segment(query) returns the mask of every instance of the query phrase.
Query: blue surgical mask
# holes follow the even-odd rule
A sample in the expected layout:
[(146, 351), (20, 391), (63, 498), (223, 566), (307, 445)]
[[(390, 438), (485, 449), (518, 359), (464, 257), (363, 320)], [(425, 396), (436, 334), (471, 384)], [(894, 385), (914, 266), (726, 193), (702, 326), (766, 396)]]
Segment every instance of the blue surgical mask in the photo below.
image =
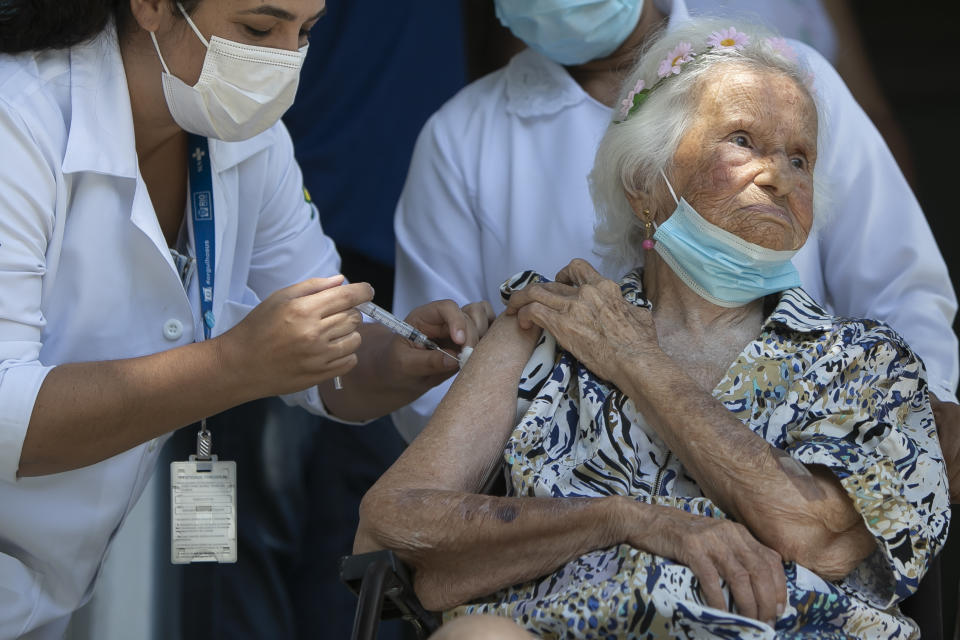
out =
[(623, 43), (636, 27), (643, 5), (643, 0), (495, 0), (496, 14), (502, 24), (508, 28), (531, 48), (562, 65), (577, 65), (608, 55)]
[(684, 199), (678, 199), (667, 181), (677, 206), (670, 218), (658, 227), (653, 237), (656, 242), (655, 250), (681, 280), (700, 296), (712, 303), (724, 307), (737, 307), (769, 294), (800, 286), (800, 275), (790, 260), (798, 251), (779, 251), (753, 244), (707, 221)]

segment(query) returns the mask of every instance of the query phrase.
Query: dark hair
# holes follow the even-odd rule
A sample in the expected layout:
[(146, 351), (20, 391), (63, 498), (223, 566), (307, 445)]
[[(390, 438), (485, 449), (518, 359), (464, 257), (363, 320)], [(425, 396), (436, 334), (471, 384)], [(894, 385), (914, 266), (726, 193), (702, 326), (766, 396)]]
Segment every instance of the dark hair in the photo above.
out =
[[(0, 0), (0, 53), (18, 53), (22, 51), (66, 48), (94, 37), (104, 29), (113, 17), (122, 28), (128, 24), (130, 17), (130, 0)], [(200, 0), (182, 0), (185, 9), (190, 11)]]

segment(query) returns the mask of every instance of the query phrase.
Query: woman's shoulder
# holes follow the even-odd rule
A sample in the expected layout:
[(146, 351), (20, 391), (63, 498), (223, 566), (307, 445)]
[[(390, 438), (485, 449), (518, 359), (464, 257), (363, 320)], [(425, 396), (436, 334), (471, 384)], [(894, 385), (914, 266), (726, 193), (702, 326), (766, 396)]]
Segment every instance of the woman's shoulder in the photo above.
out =
[[(69, 54), (65, 51), (46, 51), (42, 52), (29, 52), (13, 55), (0, 53), (0, 106), (10, 117), (14, 116), (28, 125), (41, 126), (47, 130), (57, 124), (56, 120), (64, 121), (70, 108), (70, 67)], [(51, 116), (59, 116), (52, 122)], [(10, 126), (5, 121), (2, 126)]]
[(919, 359), (904, 339), (892, 326), (880, 320), (869, 318), (839, 316), (832, 314), (799, 287), (782, 293), (773, 312), (768, 317), (767, 322), (785, 329), (794, 334), (798, 333), (807, 334), (809, 343), (824, 352), (824, 357), (845, 360), (871, 358), (879, 358), (888, 363), (898, 361), (905, 365), (919, 363)]

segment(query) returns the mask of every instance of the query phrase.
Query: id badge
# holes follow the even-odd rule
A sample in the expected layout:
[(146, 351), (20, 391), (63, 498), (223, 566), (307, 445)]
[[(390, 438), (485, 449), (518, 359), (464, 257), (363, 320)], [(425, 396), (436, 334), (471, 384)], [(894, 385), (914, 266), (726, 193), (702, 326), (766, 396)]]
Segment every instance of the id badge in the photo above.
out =
[(206, 562), (235, 563), (237, 558), (236, 463), (232, 461), (219, 461), (214, 454), (209, 460), (198, 460), (192, 454), (186, 462), (171, 462), (171, 563), (178, 564)]

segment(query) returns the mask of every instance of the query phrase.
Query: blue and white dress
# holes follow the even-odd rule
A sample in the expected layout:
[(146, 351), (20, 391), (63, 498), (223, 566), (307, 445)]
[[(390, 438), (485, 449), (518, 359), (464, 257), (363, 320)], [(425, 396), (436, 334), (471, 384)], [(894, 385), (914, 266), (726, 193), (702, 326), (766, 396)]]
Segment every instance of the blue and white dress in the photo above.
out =
[[(673, 561), (622, 544), (583, 555), (543, 578), (514, 586), (452, 611), (448, 614), (491, 613), (510, 617), (542, 638), (912, 638), (918, 635), (915, 623), (900, 613), (896, 604), (913, 592), (946, 538), (950, 513), (947, 482), (921, 362), (893, 329), (876, 321), (839, 319), (826, 314), (801, 288), (782, 291), (756, 339), (745, 347), (711, 394), (753, 431), (801, 463), (823, 465), (834, 472), (877, 541), (876, 550), (843, 580), (829, 583), (796, 563), (785, 563), (789, 605), (773, 626), (707, 605), (692, 570)], [(544, 332), (522, 375), (519, 391), (521, 417), (504, 451), (509, 494), (519, 496), (590, 497), (624, 495), (710, 517), (725, 518), (620, 390), (595, 376)], [(620, 282), (624, 298), (634, 305), (650, 307), (643, 294), (640, 272), (631, 272)], [(504, 296), (542, 277), (527, 271), (502, 286)]]

